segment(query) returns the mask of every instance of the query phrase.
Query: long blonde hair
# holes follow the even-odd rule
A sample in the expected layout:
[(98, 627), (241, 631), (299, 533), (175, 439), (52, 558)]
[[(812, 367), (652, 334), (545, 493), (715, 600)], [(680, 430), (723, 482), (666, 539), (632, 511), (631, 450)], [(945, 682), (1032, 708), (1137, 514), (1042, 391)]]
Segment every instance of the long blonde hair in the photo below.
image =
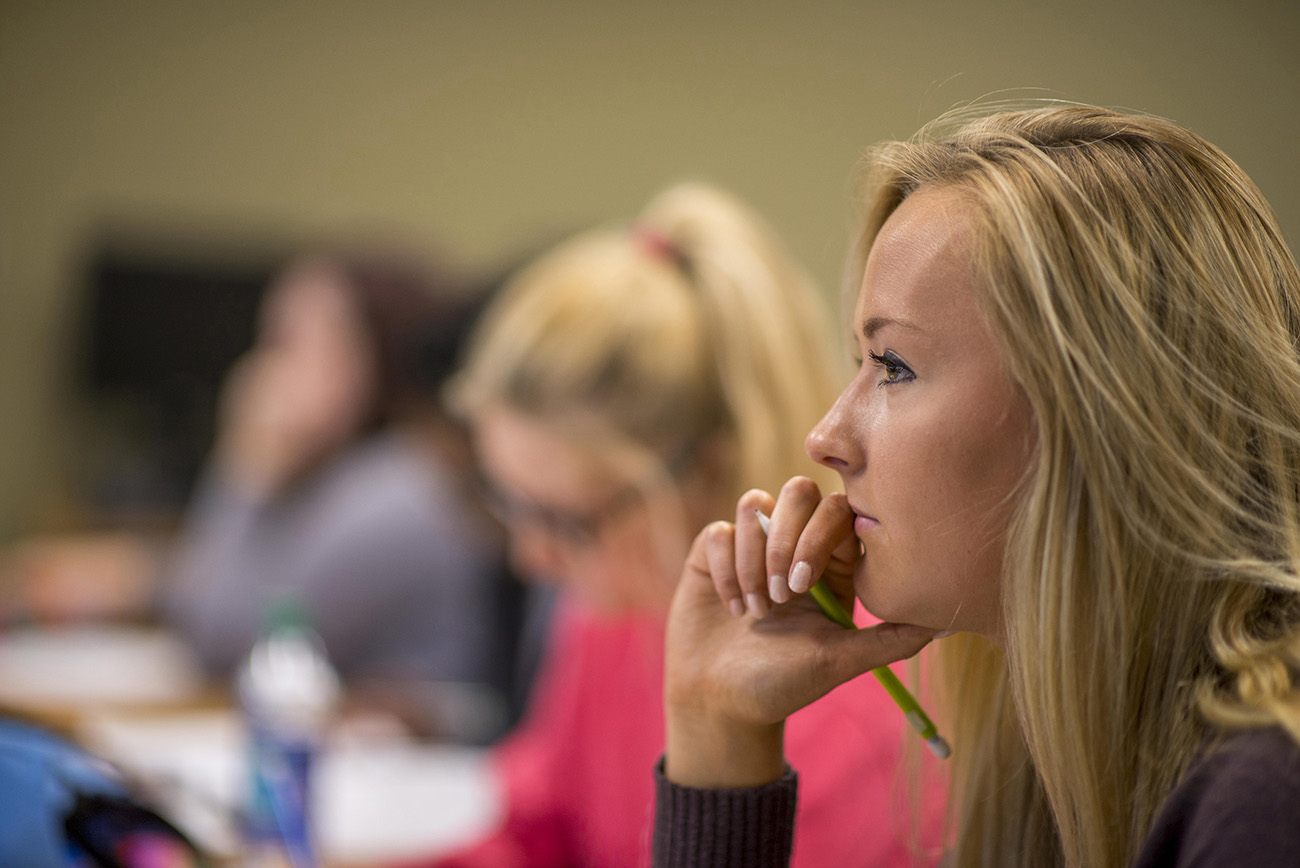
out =
[(665, 469), (699, 457), (716, 463), (713, 517), (727, 517), (742, 489), (759, 485), (775, 491), (790, 475), (811, 474), (832, 487), (837, 481), (802, 453), (803, 437), (834, 399), (842, 378), (825, 298), (760, 218), (730, 194), (696, 182), (673, 187), (656, 196), (633, 223), (593, 229), (566, 242), (524, 269), (487, 311), (472, 341), (467, 363), (449, 394), (454, 407), (468, 416), (497, 404), (547, 422), (600, 450), (614, 444), (641, 449)]
[(1004, 556), (1005, 651), (976, 636), (959, 636), (939, 644), (939, 666), (956, 736), (956, 865), (1122, 866), (1131, 863), (1161, 804), (1197, 754), (1226, 728), (1279, 725), (1300, 741), (1300, 576), (1300, 274), (1261, 192), (1222, 151), (1167, 120), (1082, 106), (1058, 106), (939, 121), (909, 142), (884, 144), (871, 153), (874, 189), (857, 257), (860, 263), (885, 218), (915, 189), (940, 185), (963, 193), (976, 227), (975, 272), (984, 313), (1037, 420), (1037, 450), (1024, 482)]

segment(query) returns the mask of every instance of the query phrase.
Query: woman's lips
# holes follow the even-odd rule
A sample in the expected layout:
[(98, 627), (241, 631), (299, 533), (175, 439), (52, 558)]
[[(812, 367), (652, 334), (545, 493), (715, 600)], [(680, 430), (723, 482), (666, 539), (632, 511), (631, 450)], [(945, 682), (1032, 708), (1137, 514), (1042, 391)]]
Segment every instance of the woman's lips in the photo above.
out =
[(874, 517), (858, 511), (854, 510), (855, 517), (854, 522), (854, 528), (855, 534), (860, 535), (879, 527), (881, 523)]

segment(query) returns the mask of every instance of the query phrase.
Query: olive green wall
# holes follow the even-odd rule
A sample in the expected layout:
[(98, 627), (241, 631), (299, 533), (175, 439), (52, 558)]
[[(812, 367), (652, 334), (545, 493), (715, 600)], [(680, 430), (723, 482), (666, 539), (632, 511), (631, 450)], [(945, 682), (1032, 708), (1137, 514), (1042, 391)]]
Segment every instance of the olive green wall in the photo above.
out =
[(706, 0), (503, 2), (25, 2), (0, 4), (0, 538), (37, 525), (59, 505), (69, 462), (86, 441), (64, 393), (79, 251), (88, 232), (108, 221), (293, 238), (344, 228), (387, 228), (413, 239), (435, 238), (470, 264), (577, 224), (632, 213), (655, 188), (686, 176), (732, 187), (764, 212), (828, 287), (836, 281), (850, 217), (849, 181), (855, 158), (873, 140), (906, 135), (947, 106), (1007, 91), (1143, 109), (1174, 118), (1225, 147), (1269, 195), (1293, 244), (1300, 240), (1300, 2), (1262, 0), (1150, 2), (870, 2), (710, 3)]

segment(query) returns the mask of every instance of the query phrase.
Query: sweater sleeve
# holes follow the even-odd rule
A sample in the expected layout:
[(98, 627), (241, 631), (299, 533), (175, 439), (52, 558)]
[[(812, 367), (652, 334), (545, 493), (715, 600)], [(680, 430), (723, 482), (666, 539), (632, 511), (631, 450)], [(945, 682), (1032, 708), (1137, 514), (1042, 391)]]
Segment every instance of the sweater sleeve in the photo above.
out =
[(656, 812), (653, 841), (653, 867), (659, 868), (782, 868), (789, 865), (792, 848), (797, 791), (797, 774), (789, 767), (782, 778), (769, 784), (752, 788), (710, 790), (677, 786), (665, 778), (662, 758), (656, 766)]
[(159, 610), (164, 620), (182, 633), (205, 666), (213, 672), (225, 672), (233, 668), (247, 649), (260, 626), (263, 598), (260, 592), (263, 571), (254, 558), (258, 527), (264, 523), (265, 505), (238, 491), (210, 469), (198, 488), (183, 529), (167, 562), (165, 581), (160, 589)]

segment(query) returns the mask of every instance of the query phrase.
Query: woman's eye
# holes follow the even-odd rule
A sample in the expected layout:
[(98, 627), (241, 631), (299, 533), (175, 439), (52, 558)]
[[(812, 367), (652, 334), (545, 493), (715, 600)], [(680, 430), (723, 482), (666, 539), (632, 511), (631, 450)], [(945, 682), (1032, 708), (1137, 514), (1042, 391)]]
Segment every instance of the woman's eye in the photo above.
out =
[(915, 375), (907, 365), (892, 351), (887, 350), (883, 354), (867, 353), (875, 365), (883, 370), (885, 375), (880, 385), (890, 385), (914, 379)]

